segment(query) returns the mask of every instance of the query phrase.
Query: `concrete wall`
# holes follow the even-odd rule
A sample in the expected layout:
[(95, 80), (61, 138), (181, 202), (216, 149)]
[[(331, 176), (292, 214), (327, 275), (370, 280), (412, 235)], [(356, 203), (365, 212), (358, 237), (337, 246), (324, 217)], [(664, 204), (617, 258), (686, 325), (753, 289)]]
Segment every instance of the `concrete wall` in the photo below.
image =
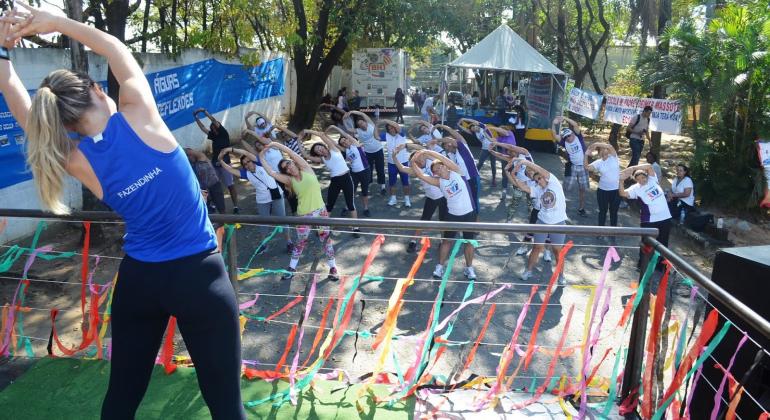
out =
[[(265, 114), (272, 119), (288, 116), (293, 110), (296, 94), (296, 78), (288, 57), (285, 57), (285, 94), (281, 97), (275, 97), (239, 106), (214, 114), (223, 124), (235, 139), (244, 126), (244, 115), (251, 110)], [(56, 69), (70, 67), (69, 50), (45, 49), (14, 49), (11, 53), (11, 60), (24, 85), (29, 89), (36, 89), (47, 74)], [(138, 54), (139, 58), (144, 64), (145, 73), (155, 72), (213, 58), (233, 64), (239, 62), (215, 56), (203, 50), (188, 50), (175, 59), (164, 54)], [(34, 182), (30, 180), (0, 190), (0, 208), (37, 209), (41, 208)], [(0, 244), (33, 233), (37, 224), (37, 220), (25, 219), (14, 219), (10, 221), (6, 231), (0, 235)], [(191, 124), (173, 131), (174, 136), (183, 147), (203, 148), (205, 136), (198, 128), (196, 124)], [(73, 178), (67, 178), (64, 191), (65, 203), (75, 209), (82, 209), (82, 197), (81, 184)], [(89, 73), (94, 80), (103, 81), (107, 79), (107, 70), (106, 61), (101, 57), (89, 53)], [(279, 57), (280, 54), (266, 52), (260, 57), (263, 61)]]

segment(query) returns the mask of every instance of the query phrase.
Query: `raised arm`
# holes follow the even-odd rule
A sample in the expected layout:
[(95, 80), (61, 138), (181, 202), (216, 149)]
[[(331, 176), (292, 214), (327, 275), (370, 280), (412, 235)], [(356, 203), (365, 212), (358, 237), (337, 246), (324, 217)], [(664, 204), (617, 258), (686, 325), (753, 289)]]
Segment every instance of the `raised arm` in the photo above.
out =
[(283, 132), (289, 136), (293, 138), (297, 138), (298, 136), (297, 134), (287, 128), (278, 126), (274, 126), (274, 128), (278, 130)]
[(520, 190), (528, 194), (531, 194), (531, 189), (528, 184), (518, 179), (514, 174), (518, 172), (522, 164), (523, 160), (519, 159), (512, 159), (506, 166), (503, 171), (505, 175), (514, 186)]
[[(441, 185), (438, 179), (434, 177), (428, 176), (421, 170), (413, 170), (412, 173), (414, 175), (425, 183), (438, 187)], [(424, 151), (419, 151), (412, 156), (410, 163), (410, 167), (416, 167), (415, 159), (419, 156), (428, 152), (427, 150), (422, 150)]]
[(652, 165), (648, 164), (639, 164), (641, 165), (632, 166), (625, 169), (622, 171), (628, 173), (627, 176), (633, 176), (633, 173), (637, 171), (638, 170), (643, 170), (647, 172), (648, 177), (655, 177), (657, 176)]
[[(564, 117), (560, 116), (558, 116), (553, 119), (551, 126), (551, 130), (553, 138), (552, 140), (557, 144), (560, 140), (560, 135), (559, 131)], [(556, 128), (559, 127), (558, 129)]]
[(193, 115), (197, 125), (201, 131), (208, 135), (210, 130), (209, 129), (209, 128), (205, 126), (200, 119), (199, 115), (201, 112), (205, 112), (204, 108), (199, 108), (193, 111)]
[[(400, 172), (411, 176), (416, 174), (414, 172), (420, 172), (412, 168), (414, 164), (410, 162), (410, 167), (405, 167), (398, 159), (394, 159), (395, 165)], [(394, 154), (398, 154), (402, 149), (406, 148), (408, 149), (407, 144), (398, 144), (394, 150)]]
[(149, 84), (141, 68), (126, 45), (113, 36), (105, 32), (62, 16), (57, 16), (43, 10), (32, 7), (20, 1), (14, 2), (26, 11), (15, 11), (12, 16), (6, 16), (6, 22), (13, 22), (12, 33), (6, 38), (17, 39), (26, 36), (58, 32), (70, 38), (78, 41), (95, 53), (105, 58), (116, 80), (120, 86), (119, 108), (123, 113), (137, 117), (132, 119), (136, 120), (140, 117), (147, 123), (154, 125), (163, 123), (159, 113)]
[[(267, 145), (265, 149), (272, 147), (279, 150), (283, 152), (298, 166), (300, 170), (308, 172), (312, 172), (314, 170), (312, 168), (303, 157), (297, 154), (287, 147), (279, 143), (275, 142), (272, 142)], [(259, 155), (262, 156), (262, 154)]]
[[(0, 89), (9, 108), (12, 114), (22, 129), (26, 131), (27, 116), (31, 104), (31, 100), (28, 93), (13, 67), (10, 60), (0, 60)], [(0, 36), (2, 36), (2, 46), (9, 49), (13, 48), (17, 40), (13, 39), (5, 41), (8, 36), (11, 29), (10, 23), (3, 21), (0, 24)]]
[[(237, 154), (236, 150), (244, 151), (237, 149), (233, 149), (232, 147), (228, 147), (221, 150), (217, 159), (220, 165), (228, 172), (237, 177), (240, 177), (240, 171), (235, 169), (226, 162), (224, 161), (224, 157), (226, 153), (232, 152)], [(255, 161), (256, 159), (251, 158)], [(252, 156), (254, 155), (248, 154)]]
[(335, 151), (342, 152), (343, 150), (324, 132), (317, 131), (313, 130), (305, 130), (305, 133), (319, 137), (327, 147), (331, 151)]
[(571, 130), (576, 134), (580, 134), (581, 132), (581, 128), (579, 124), (575, 121), (567, 117), (562, 116), (562, 120), (565, 122), (569, 125)]
[(479, 122), (473, 119), (467, 118), (461, 118), (458, 122), (457, 127), (465, 133), (472, 134), (472, 133), (469, 129), (464, 126), (466, 125), (470, 125), (468, 126), (475, 124), (480, 126)]
[(457, 131), (452, 128), (447, 126), (443, 124), (438, 124), (434, 126), (445, 131), (452, 137), (456, 140), (463, 143), (467, 143), (466, 142), (463, 136)]
[(491, 126), (487, 126), (486, 128), (499, 134), (503, 136), (510, 136), (514, 134), (511, 131), (498, 127)]
[[(277, 181), (285, 185), (291, 185), (291, 177), (275, 171), (268, 165), (264, 165), (263, 168), (266, 172), (266, 173)], [(260, 151), (259, 156), (261, 162), (266, 162), (265, 153), (269, 147), (274, 147), (280, 149), (279, 146), (284, 147), (277, 143), (272, 143)], [(305, 165), (308, 165), (303, 161), (301, 162)], [(294, 153), (289, 150), (288, 151), (290, 153)]]
[[(336, 126), (330, 126), (326, 128), (325, 133), (329, 134), (327, 133), (330, 131), (334, 131), (338, 133), (341, 137), (345, 137), (346, 138), (350, 141), (353, 146), (358, 147), (360, 146), (360, 144), (355, 137), (347, 133), (338, 127)], [(343, 152), (342, 148), (338, 146), (336, 146), (339, 151)]]
[(439, 160), (443, 163), (452, 171), (459, 173), (461, 173), (461, 170), (457, 164), (451, 160), (444, 156), (434, 151), (430, 150), (423, 150), (417, 153), (423, 154), (427, 158), (435, 160)]
[(538, 165), (533, 162), (532, 162), (525, 160), (518, 160), (520, 161), (522, 165), (530, 167), (532, 170), (541, 175), (544, 179), (548, 180), (550, 178), (551, 174), (550, 172)]

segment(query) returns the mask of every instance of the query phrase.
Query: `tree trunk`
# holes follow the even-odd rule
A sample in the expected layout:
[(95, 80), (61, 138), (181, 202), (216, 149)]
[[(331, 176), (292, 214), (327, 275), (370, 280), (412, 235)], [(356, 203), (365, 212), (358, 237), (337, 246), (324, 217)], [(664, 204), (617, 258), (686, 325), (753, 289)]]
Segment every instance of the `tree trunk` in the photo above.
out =
[[(70, 50), (70, 56), (71, 68), (76, 71), (84, 73), (88, 73), (89, 68), (87, 55), (82, 44), (68, 37), (68, 42)], [(67, 0), (65, 3), (66, 12), (68, 17), (79, 22), (83, 22), (83, 9), (81, 0)]]
[[(105, 12), (105, 20), (107, 31), (110, 35), (114, 36), (123, 43), (125, 40), (125, 33), (129, 12), (129, 0), (113, 0), (106, 3)], [(118, 104), (119, 92), (120, 87), (110, 68), (108, 68), (108, 95)]]
[(609, 136), (609, 142), (615, 149), (617, 152), (619, 149), (619, 143), (618, 141), (620, 133), (622, 126), (619, 124), (613, 123), (611, 127), (611, 130)]
[(147, 50), (147, 45), (148, 25), (149, 21), (150, 9), (152, 2), (152, 0), (145, 0), (145, 5), (143, 18), (142, 25), (142, 35), (141, 48), (141, 52), (145, 53)]
[[(659, 55), (659, 59), (668, 55), (669, 53), (669, 42), (661, 40), (669, 24), (672, 11), (672, 5), (671, 0), (661, 0), (658, 19), (658, 35), (657, 39), (658, 43), (657, 47), (657, 51)], [(651, 151), (660, 157), (661, 139), (662, 136), (660, 132), (652, 132), (650, 137), (651, 139)], [(665, 86), (657, 84), (653, 88), (653, 98), (661, 99), (665, 97)]]

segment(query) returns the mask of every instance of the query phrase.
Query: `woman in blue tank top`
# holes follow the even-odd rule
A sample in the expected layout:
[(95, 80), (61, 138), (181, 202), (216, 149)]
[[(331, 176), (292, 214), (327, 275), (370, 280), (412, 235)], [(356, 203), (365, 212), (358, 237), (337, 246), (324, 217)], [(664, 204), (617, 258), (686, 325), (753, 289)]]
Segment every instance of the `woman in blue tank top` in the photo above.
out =
[[(158, 112), (148, 80), (126, 46), (110, 35), (75, 21), (18, 3), (26, 10), (6, 12), (0, 22), (0, 35), (5, 49), (12, 48), (20, 37), (44, 33), (58, 32), (78, 41), (105, 58), (120, 86), (118, 105), (88, 75), (58, 69), (47, 76), (31, 100), (8, 58), (0, 60), (0, 89), (13, 115), (27, 133), (27, 159), (34, 176), (42, 203), (55, 213), (66, 213), (69, 209), (61, 202), (62, 184), (67, 173), (74, 176), (125, 219), (125, 256), (121, 263), (111, 310), (112, 354), (109, 387), (102, 406), (102, 418), (133, 418), (147, 388), (154, 363), (169, 317), (175, 316), (196, 370), (201, 391), (213, 418), (234, 419), (245, 418), (240, 392), (241, 357), (237, 299), (227, 276), (197, 180), (183, 152)], [(78, 133), (80, 140), (71, 140), (68, 132)]]

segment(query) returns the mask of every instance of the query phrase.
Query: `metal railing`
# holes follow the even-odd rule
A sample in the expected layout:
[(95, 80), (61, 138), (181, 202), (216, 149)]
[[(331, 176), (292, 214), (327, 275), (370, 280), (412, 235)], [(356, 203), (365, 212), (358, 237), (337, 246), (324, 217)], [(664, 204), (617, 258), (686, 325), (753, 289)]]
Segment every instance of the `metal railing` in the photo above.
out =
[[(578, 236), (606, 235), (611, 236), (640, 237), (643, 244), (656, 251), (681, 273), (687, 276), (696, 284), (722, 303), (750, 326), (770, 340), (770, 322), (722, 288), (679, 255), (656, 240), (658, 230), (653, 228), (526, 224), (471, 222), (445, 222), (408, 220), (317, 218), (299, 217), (267, 217), (251, 215), (225, 215), (211, 214), (210, 219), (213, 223), (234, 224), (238, 223), (258, 225), (285, 226), (309, 225), (314, 226), (328, 226), (334, 228), (355, 227), (367, 229), (494, 232), (507, 234), (524, 233), (559, 233)], [(649, 290), (640, 288), (636, 292), (643, 294), (632, 321), (624, 378), (619, 396), (621, 402), (633, 392), (641, 380), (650, 296)], [(58, 215), (36, 210), (0, 209), (0, 217), (17, 218), (32, 218), (46, 220), (108, 222), (122, 223), (122, 219), (118, 214), (109, 212), (85, 211), (74, 212), (68, 215)], [(228, 263), (230, 277), (236, 292), (238, 287), (237, 248), (236, 235), (234, 231), (228, 243)], [(640, 280), (649, 262), (651, 253), (642, 253)]]

